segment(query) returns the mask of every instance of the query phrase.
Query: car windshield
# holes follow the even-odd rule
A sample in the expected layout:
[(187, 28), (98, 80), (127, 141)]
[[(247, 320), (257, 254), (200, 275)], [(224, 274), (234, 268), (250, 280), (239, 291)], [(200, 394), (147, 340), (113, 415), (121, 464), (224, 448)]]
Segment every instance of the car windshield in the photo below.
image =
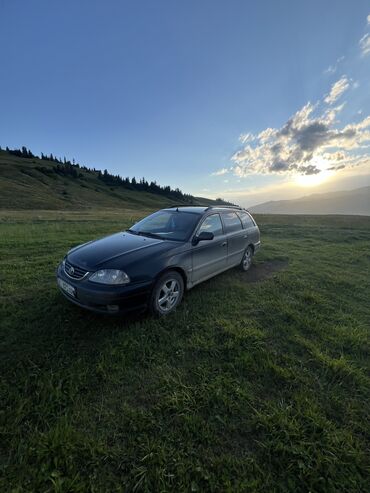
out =
[(145, 218), (132, 226), (128, 231), (133, 234), (137, 234), (171, 240), (180, 241), (184, 241), (189, 238), (197, 223), (200, 218), (199, 214), (174, 210), (161, 210)]

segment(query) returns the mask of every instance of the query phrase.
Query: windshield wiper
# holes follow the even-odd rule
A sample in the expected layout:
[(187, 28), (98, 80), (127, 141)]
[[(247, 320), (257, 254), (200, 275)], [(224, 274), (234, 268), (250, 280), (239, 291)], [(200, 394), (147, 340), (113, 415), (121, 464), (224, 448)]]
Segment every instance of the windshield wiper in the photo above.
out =
[(125, 230), (125, 231), (135, 235), (138, 235), (138, 232), (131, 229), (129, 229)]
[(142, 236), (146, 236), (149, 237), (163, 240), (163, 237), (157, 234), (149, 232), (142, 231), (138, 231), (137, 234)]

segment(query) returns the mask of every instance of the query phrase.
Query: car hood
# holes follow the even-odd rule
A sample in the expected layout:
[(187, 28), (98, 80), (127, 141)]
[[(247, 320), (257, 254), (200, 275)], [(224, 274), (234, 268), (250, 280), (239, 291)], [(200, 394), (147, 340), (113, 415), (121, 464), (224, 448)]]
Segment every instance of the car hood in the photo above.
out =
[(146, 256), (147, 254), (154, 255), (168, 251), (179, 245), (177, 242), (163, 240), (142, 236), (135, 235), (125, 232), (121, 232), (76, 247), (68, 252), (68, 261), (87, 270), (95, 270), (101, 268), (123, 268), (126, 263), (130, 261), (137, 260), (140, 255)]

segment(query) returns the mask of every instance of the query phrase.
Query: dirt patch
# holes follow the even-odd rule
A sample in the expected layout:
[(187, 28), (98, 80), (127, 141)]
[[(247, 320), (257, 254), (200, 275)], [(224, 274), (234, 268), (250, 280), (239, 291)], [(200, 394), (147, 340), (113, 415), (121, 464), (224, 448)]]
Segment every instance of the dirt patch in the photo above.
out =
[(275, 273), (280, 271), (286, 269), (289, 263), (289, 260), (270, 260), (272, 261), (267, 261), (256, 264), (252, 264), (251, 268), (247, 272), (243, 274), (245, 281), (250, 283), (262, 281), (266, 279), (271, 278)]

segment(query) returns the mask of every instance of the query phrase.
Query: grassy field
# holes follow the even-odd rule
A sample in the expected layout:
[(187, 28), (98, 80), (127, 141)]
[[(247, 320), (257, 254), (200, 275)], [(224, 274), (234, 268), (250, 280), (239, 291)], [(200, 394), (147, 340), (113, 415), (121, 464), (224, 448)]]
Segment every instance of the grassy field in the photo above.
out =
[(354, 492), (369, 491), (369, 424), (370, 218), (328, 217), (259, 216), (263, 247), (250, 274), (232, 270), (189, 291), (175, 314), (159, 320), (147, 317), (113, 318), (90, 314), (68, 303), (56, 290), (54, 272), (57, 263), (71, 246), (127, 227), (136, 213), (71, 214), (43, 211), (35, 213), (4, 211), (0, 222), (1, 418), (1, 492), (30, 492), (142, 492)]

